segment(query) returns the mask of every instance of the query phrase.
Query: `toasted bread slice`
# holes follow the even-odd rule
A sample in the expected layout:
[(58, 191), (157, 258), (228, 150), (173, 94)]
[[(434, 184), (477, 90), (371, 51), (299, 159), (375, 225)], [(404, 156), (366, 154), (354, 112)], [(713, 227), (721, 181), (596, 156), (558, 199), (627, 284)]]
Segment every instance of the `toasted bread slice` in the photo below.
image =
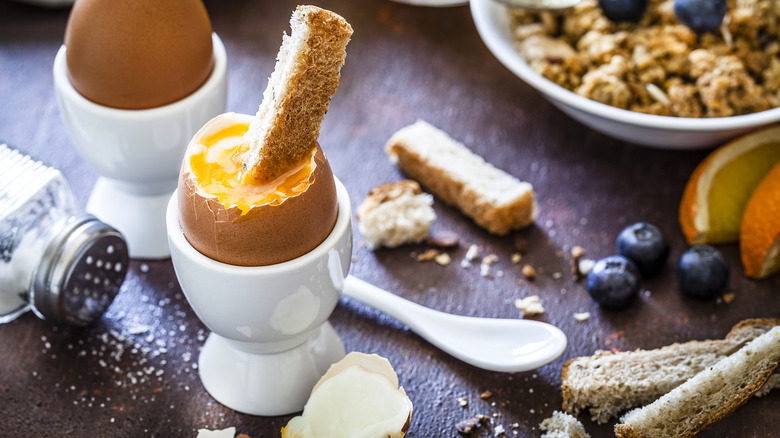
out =
[(758, 337), (733, 354), (720, 360), (714, 365), (699, 373), (649, 405), (628, 412), (614, 428), (617, 438), (681, 438), (692, 437), (709, 425), (725, 417), (750, 398), (764, 383), (777, 367), (780, 360), (780, 325)]
[(533, 223), (536, 215), (536, 203), (532, 186), (495, 167), (444, 132), (420, 119), (415, 124), (402, 128), (390, 138), (385, 147), (386, 152), (402, 171), (420, 183), (447, 203), (455, 206), (481, 226), (494, 234), (502, 235)]
[(275, 67), (263, 96), (259, 109), (245, 136), (245, 140), (249, 147), (242, 157), (244, 180), (259, 183), (271, 181), (297, 164), (315, 148), (322, 122), (339, 84), (340, 72), (346, 57), (346, 46), (352, 34), (352, 28), (344, 18), (332, 12), (312, 6), (298, 6), (291, 18), (291, 36), (284, 36)]
[(561, 382), (564, 410), (575, 415), (585, 409), (589, 410), (592, 420), (603, 423), (625, 410), (650, 403), (673, 389), (703, 370), (736, 351), (746, 343), (780, 324), (780, 319), (748, 319), (736, 324), (723, 340), (692, 341), (684, 343), (678, 343), (652, 350), (641, 350), (613, 353), (599, 350), (592, 356), (573, 358), (562, 367)]

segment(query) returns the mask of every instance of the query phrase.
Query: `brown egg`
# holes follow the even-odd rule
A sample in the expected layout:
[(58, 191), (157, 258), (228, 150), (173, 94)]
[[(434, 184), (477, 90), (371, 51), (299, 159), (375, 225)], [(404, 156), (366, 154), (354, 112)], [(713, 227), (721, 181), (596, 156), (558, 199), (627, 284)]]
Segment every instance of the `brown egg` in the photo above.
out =
[(240, 165), (235, 158), (243, 145), (243, 137), (253, 116), (231, 113), (225, 113), (211, 120), (195, 135), (189, 145), (183, 161), (178, 187), (178, 202), (182, 231), (191, 245), (207, 257), (228, 264), (244, 266), (261, 266), (284, 262), (305, 254), (315, 248), (329, 235), (335, 224), (338, 213), (338, 207), (335, 183), (329, 164), (318, 144), (316, 152), (302, 165), (264, 186), (240, 183), (240, 176), (236, 177)]
[(212, 29), (206, 10), (200, 0), (135, 0), (123, 1), (101, 0), (77, 0), (72, 8), (65, 32), (66, 58), (69, 77), (74, 88), (87, 99), (106, 106), (124, 109), (147, 109), (172, 103), (185, 97), (199, 88), (210, 75), (213, 64)]

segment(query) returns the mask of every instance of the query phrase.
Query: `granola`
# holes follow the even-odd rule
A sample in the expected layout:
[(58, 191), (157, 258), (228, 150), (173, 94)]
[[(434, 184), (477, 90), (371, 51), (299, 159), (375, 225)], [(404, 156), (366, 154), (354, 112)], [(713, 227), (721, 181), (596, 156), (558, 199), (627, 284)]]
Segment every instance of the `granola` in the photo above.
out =
[(684, 117), (725, 117), (753, 113), (780, 106), (780, 0), (728, 0), (729, 8), (719, 32), (697, 34), (679, 22), (674, 12), (674, 0), (649, 0), (647, 9), (638, 23), (613, 23), (602, 14), (597, 0), (584, 0), (560, 15), (520, 9), (510, 10), (518, 49), (533, 69), (550, 80), (582, 96), (616, 107), (649, 114)]

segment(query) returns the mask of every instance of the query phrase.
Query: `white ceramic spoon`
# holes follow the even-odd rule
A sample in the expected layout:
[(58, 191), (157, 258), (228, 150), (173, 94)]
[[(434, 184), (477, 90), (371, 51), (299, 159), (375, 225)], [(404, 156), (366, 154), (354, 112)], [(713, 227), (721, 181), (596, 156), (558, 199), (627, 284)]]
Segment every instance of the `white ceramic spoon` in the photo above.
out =
[(386, 314), (403, 323), (420, 336), (447, 353), (467, 363), (483, 369), (501, 372), (517, 372), (535, 369), (552, 361), (559, 357), (565, 349), (567, 342), (565, 334), (555, 326), (533, 320), (482, 318), (454, 315), (433, 310), (409, 301), (352, 276), (348, 276), (345, 280), (343, 295), (364, 303)]

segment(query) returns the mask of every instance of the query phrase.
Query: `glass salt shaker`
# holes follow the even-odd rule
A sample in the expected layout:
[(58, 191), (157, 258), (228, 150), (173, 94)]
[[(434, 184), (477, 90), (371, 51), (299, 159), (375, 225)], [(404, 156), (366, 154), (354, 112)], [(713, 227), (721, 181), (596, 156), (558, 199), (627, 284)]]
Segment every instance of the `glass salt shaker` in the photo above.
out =
[(126, 242), (118, 231), (90, 215), (82, 213), (77, 205), (69, 184), (62, 173), (0, 142), (0, 323), (8, 323), (30, 309), (39, 317), (57, 323), (84, 326), (100, 318), (116, 296), (125, 278), (129, 261)]

